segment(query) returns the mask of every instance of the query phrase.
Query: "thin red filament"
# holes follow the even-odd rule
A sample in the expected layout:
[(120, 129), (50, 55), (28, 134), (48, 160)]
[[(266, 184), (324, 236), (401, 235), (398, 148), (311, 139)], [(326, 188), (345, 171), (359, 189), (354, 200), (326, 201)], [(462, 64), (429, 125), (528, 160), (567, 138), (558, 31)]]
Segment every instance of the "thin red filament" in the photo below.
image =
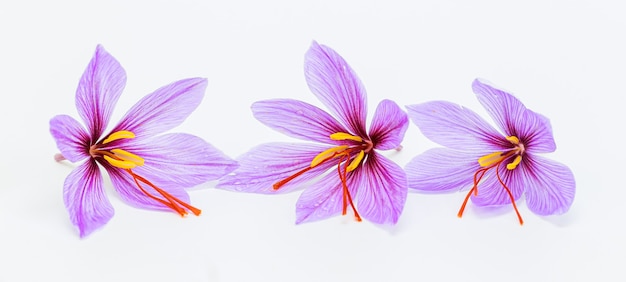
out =
[(322, 164), (340, 154), (336, 152), (335, 153), (319, 162), (316, 166), (308, 166), (305, 168), (282, 180), (277, 182), (273, 184), (273, 190), (277, 190), (287, 183), (301, 175), (317, 166), (318, 165)]
[[(351, 207), (355, 215), (355, 219), (360, 222), (362, 220), (355, 207), (352, 199), (351, 195), (347, 186), (347, 168), (349, 165), (350, 148), (341, 152), (336, 152), (321, 161), (315, 166), (309, 166), (299, 171), (288, 177), (273, 184), (273, 190), (277, 190), (287, 183), (308, 171), (317, 166), (335, 157), (340, 156), (340, 159), (337, 166), (337, 172), (342, 184), (343, 196), (342, 198), (343, 204), (342, 214), (345, 215), (347, 211), (348, 202)], [(342, 169), (341, 165), (342, 163), (346, 163), (345, 164)]]
[[(130, 169), (125, 169), (133, 178), (138, 188), (147, 196), (170, 208), (178, 213), (182, 216), (188, 215), (187, 209), (197, 216), (201, 214), (201, 210), (194, 207), (175, 197), (164, 190), (158, 187), (143, 177), (135, 173)], [(159, 198), (147, 192), (140, 183), (141, 182), (151, 187), (161, 195), (164, 199)]]
[[(197, 216), (201, 214), (201, 210), (192, 206), (177, 198), (152, 183), (143, 177), (135, 173), (129, 168), (124, 170), (132, 176), (134, 181), (137, 186), (145, 195), (154, 200), (175, 211), (182, 216), (188, 215), (187, 209), (190, 211)], [(93, 145), (90, 149), (90, 154), (95, 157), (98, 156), (102, 156), (106, 155), (114, 159), (121, 160), (118, 156), (108, 151), (96, 149)], [(163, 199), (151, 194), (142, 187), (141, 182), (151, 187), (161, 195), (165, 199)]]
[[(347, 170), (349, 158), (349, 154), (346, 154), (341, 157), (339, 164), (337, 166), (338, 170), (338, 174), (340, 178), (342, 184), (343, 190), (343, 204), (342, 215), (346, 215), (347, 211), (347, 203), (346, 199), (348, 200), (351, 207), (354, 213), (356, 220), (360, 222), (362, 220), (355, 207), (352, 199), (351, 195), (347, 186)], [(345, 159), (345, 164), (342, 171), (341, 164)]]
[(473, 186), (466, 196), (464, 201), (457, 215), (460, 219), (461, 218), (467, 203), (473, 191), (475, 196), (479, 195), (478, 194), (478, 190), (477, 188), (478, 184), (487, 171), (497, 164), (495, 164), (491, 166), (486, 168), (482, 168), (476, 171), (473, 177)]
[[(309, 166), (307, 166), (307, 167), (286, 178), (273, 184), (273, 190), (277, 190), (290, 181), (301, 175), (306, 172), (310, 170), (315, 167)], [(326, 159), (321, 162), (324, 162), (328, 159)]]
[(499, 167), (497, 167), (496, 170), (496, 174), (497, 178), (502, 186), (504, 187), (510, 198), (512, 204), (517, 215), (520, 225), (523, 225), (523, 220), (518, 210), (513, 196), (510, 190), (503, 181), (500, 176), (499, 171)]
[(503, 159), (494, 164), (490, 166), (485, 168), (481, 168), (476, 171), (473, 178), (473, 186), (470, 190), (466, 196), (462, 205), (457, 215), (460, 219), (462, 217), (464, 210), (469, 199), (473, 192), (476, 197), (478, 194), (478, 184), (481, 180), (487, 171), (495, 167), (496, 171), (496, 175), (499, 182), (508, 194), (519, 221), (520, 225), (523, 225), (523, 220), (517, 208), (514, 197), (512, 193), (508, 187), (501, 178), (499, 171), (500, 164), (507, 158), (503, 158)]

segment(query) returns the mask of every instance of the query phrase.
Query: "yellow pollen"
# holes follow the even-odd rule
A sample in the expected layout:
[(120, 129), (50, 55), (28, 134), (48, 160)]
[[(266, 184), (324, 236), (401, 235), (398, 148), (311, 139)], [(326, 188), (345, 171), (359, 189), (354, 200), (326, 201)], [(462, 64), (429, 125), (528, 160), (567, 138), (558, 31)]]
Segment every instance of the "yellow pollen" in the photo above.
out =
[(103, 155), (104, 159), (110, 163), (112, 165), (119, 168), (126, 169), (131, 169), (136, 167), (138, 165), (135, 163), (130, 161), (124, 160), (118, 160), (113, 158), (106, 155)]
[(338, 132), (330, 135), (330, 139), (335, 140), (352, 140), (358, 142), (362, 142), (362, 138), (346, 133), (342, 132)]
[(509, 136), (504, 138), (506, 138), (506, 139), (512, 143), (512, 144), (517, 145), (519, 144), (519, 139), (515, 136)]
[(318, 154), (311, 162), (311, 167), (314, 167), (330, 157), (331, 157), (337, 152), (343, 151), (347, 149), (349, 147), (346, 145), (340, 145), (342, 146), (333, 147), (326, 150)]
[(144, 159), (134, 154), (124, 150), (120, 149), (113, 149), (109, 151), (112, 154), (103, 154), (103, 158), (112, 165), (119, 168), (126, 169), (130, 169), (134, 168), (138, 166), (144, 166)]
[(101, 143), (106, 144), (113, 141), (121, 139), (130, 139), (135, 138), (135, 134), (133, 132), (124, 130), (122, 130), (110, 134), (110, 135)]
[(522, 158), (521, 155), (517, 155), (515, 159), (511, 163), (507, 164), (507, 169), (512, 170), (516, 168), (521, 161)]
[(481, 157), (478, 159), (478, 163), (479, 163), (481, 167), (486, 167), (496, 163), (502, 160), (502, 152), (495, 152)]
[(134, 154), (124, 150), (120, 149), (112, 149), (111, 152), (115, 154), (118, 158), (122, 160), (127, 161), (134, 163), (138, 166), (143, 166), (144, 164), (144, 159)]
[(359, 153), (353, 160), (349, 165), (346, 170), (348, 171), (346, 172), (350, 172), (357, 168), (361, 161), (363, 160), (364, 156), (365, 155), (363, 150), (362, 149)]

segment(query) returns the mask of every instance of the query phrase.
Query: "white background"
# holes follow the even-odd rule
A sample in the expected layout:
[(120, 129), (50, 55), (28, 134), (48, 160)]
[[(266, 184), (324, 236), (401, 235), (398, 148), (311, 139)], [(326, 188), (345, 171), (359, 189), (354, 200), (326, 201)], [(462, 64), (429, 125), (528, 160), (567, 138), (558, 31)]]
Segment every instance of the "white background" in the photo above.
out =
[[(300, 3), (296, 1), (106, 1), (3, 1), (0, 5), (0, 231), (0, 281), (468, 281), (624, 281), (625, 254), (624, 111), (626, 68), (626, 9), (617, 1), (472, 1), (313, 1)], [(144, 95), (174, 80), (199, 76), (210, 80), (205, 97), (199, 108), (175, 131), (197, 134), (234, 158), (263, 141), (296, 141), (266, 127), (252, 117), (249, 107), (254, 101), (272, 98), (296, 98), (321, 106), (307, 88), (303, 74), (303, 57), (313, 39), (333, 48), (349, 62), (368, 90), (370, 114), (381, 99), (389, 98), (404, 106), (433, 100), (449, 100), (468, 107), (488, 118), (471, 91), (471, 80), (480, 76), (515, 94), (529, 108), (550, 118), (558, 150), (546, 156), (570, 166), (576, 177), (578, 194), (568, 214), (544, 218), (530, 213), (523, 200), (518, 203), (526, 225), (520, 227), (510, 206), (488, 211), (469, 205), (462, 220), (455, 216), (466, 193), (435, 195), (410, 193), (398, 225), (386, 228), (367, 222), (355, 223), (351, 215), (295, 226), (295, 204), (300, 192), (283, 195), (242, 194), (214, 189), (214, 182), (191, 189), (192, 204), (204, 210), (202, 216), (181, 219), (177, 214), (136, 209), (124, 204), (106, 181), (107, 192), (117, 214), (105, 227), (82, 240), (71, 224), (62, 201), (62, 182), (76, 164), (57, 163), (52, 159), (57, 150), (47, 122), (55, 115), (65, 113), (78, 118), (73, 97), (80, 77), (99, 42), (120, 61), (128, 76), (127, 86), (117, 106), (111, 124)], [(424, 138), (414, 124), (409, 125), (402, 152), (385, 154), (403, 167), (413, 156), (437, 145)]]

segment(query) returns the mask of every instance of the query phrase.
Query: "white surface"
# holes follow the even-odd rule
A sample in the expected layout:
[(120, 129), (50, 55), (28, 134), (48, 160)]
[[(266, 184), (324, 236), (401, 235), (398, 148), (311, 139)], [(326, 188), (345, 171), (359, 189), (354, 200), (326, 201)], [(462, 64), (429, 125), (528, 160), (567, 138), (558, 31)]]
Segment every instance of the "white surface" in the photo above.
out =
[[(626, 71), (626, 9), (617, 1), (527, 1), (506, 4), (501, 1), (428, 1), (386, 2), (294, 1), (239, 1), (170, 3), (166, 1), (75, 1), (5, 1), (0, 4), (0, 121), (2, 132), (0, 143), (0, 281), (571, 281), (624, 281), (623, 265), (626, 251), (624, 225), (624, 102)], [(466, 193), (435, 195), (410, 193), (400, 220), (396, 227), (379, 227), (368, 222), (356, 223), (348, 216), (294, 226), (297, 193), (275, 196), (236, 193), (213, 189), (215, 183), (205, 184), (191, 190), (192, 203), (203, 210), (202, 216), (182, 219), (177, 214), (140, 210), (124, 205), (107, 182), (107, 192), (117, 213), (107, 225), (82, 241), (70, 222), (62, 200), (62, 183), (74, 165), (54, 163), (53, 156), (57, 151), (47, 123), (56, 114), (66, 113), (78, 118), (73, 101), (78, 80), (99, 42), (120, 61), (128, 76), (128, 84), (116, 108), (111, 125), (140, 97), (174, 80), (197, 76), (209, 78), (207, 93), (200, 107), (176, 131), (196, 134), (235, 158), (260, 142), (293, 140), (262, 125), (252, 117), (249, 107), (254, 101), (271, 98), (294, 98), (321, 105), (308, 90), (303, 75), (303, 56), (313, 39), (338, 51), (357, 72), (368, 91), (370, 114), (381, 99), (390, 98), (403, 105), (446, 99), (469, 107), (488, 118), (471, 91), (472, 79), (480, 76), (514, 93), (526, 106), (551, 118), (558, 150), (547, 156), (571, 167), (577, 182), (577, 195), (569, 214), (543, 218), (529, 212), (522, 200), (519, 205), (526, 224), (520, 227), (510, 206), (489, 213), (470, 204), (462, 220), (455, 215)], [(413, 123), (406, 134), (403, 151), (388, 155), (402, 167), (415, 155), (437, 145), (425, 139)]]

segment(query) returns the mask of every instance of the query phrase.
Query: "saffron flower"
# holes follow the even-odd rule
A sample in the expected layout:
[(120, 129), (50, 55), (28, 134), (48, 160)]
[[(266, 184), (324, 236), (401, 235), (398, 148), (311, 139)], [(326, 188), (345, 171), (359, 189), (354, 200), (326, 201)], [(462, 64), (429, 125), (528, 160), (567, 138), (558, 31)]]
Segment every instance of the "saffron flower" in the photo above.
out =
[(405, 172), (399, 166), (380, 154), (377, 150), (398, 149), (408, 126), (408, 117), (396, 103), (385, 99), (378, 105), (368, 132), (366, 128), (367, 103), (365, 89), (356, 75), (340, 55), (330, 48), (313, 42), (305, 57), (305, 77), (311, 91), (329, 110), (331, 114), (313, 105), (301, 101), (289, 99), (275, 99), (256, 102), (252, 106), (253, 115), (264, 124), (289, 136), (318, 143), (270, 143), (259, 145), (243, 155), (238, 159), (240, 166), (234, 173), (226, 176), (219, 181), (217, 188), (246, 192), (263, 193), (287, 192), (306, 187), (296, 203), (296, 223), (319, 220), (341, 213), (345, 215), (349, 205), (357, 221), (361, 221), (361, 217), (375, 223), (396, 223), (405, 203), (407, 191)]
[(108, 222), (114, 214), (113, 207), (105, 195), (100, 166), (107, 171), (114, 187), (123, 201), (134, 207), (159, 210), (172, 210), (184, 217), (189, 211), (198, 216), (201, 211), (189, 204), (189, 197), (185, 189), (222, 176), (236, 169), (236, 163), (200, 138), (189, 134), (178, 133), (160, 134), (180, 124), (201, 103), (207, 83), (205, 78), (194, 78), (181, 80), (163, 87), (146, 96), (131, 108), (116, 126), (109, 133), (104, 134), (114, 107), (126, 83), (126, 74), (116, 59), (106, 52), (103, 47), (99, 46), (81, 78), (76, 93), (76, 107), (87, 128), (68, 115), (57, 115), (50, 120), (50, 130), (61, 153), (54, 156), (57, 161), (68, 160), (72, 162), (86, 161), (76, 167), (65, 180), (63, 193), (65, 205), (69, 213), (71, 222), (78, 227), (80, 236), (84, 237)]
[(480, 80), (475, 80), (472, 86), (477, 98), (493, 119), (501, 131), (497, 130), (474, 112), (454, 103), (439, 101), (407, 106), (409, 116), (427, 138), (446, 147), (431, 149), (413, 159), (405, 167), (410, 188), (422, 191), (435, 192), (444, 192), (471, 187), (458, 213), (460, 218), (470, 197), (477, 206), (498, 206), (511, 202), (521, 225), (523, 221), (515, 203), (524, 193), (527, 206), (534, 213), (540, 215), (564, 214), (573, 203), (575, 192), (575, 182), (573, 174), (567, 166), (543, 157), (537, 154), (553, 152), (556, 148), (549, 119), (528, 109), (511, 94), (495, 88)]

